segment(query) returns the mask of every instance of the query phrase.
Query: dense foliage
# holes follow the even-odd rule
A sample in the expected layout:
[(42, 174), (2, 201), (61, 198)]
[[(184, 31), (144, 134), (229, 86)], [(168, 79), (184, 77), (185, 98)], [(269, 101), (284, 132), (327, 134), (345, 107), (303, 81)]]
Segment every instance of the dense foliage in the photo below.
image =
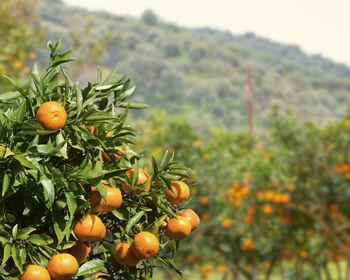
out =
[[(137, 132), (125, 122), (130, 109), (148, 107), (139, 103), (133, 103), (128, 100), (135, 88), (130, 86), (130, 79), (120, 78), (113, 72), (106, 78), (99, 72), (96, 81), (81, 89), (70, 80), (68, 71), (61, 66), (71, 60), (71, 52), (60, 53), (58, 43), (53, 45), (49, 43), (50, 63), (43, 73), (34, 68), (29, 83), (21, 87), (11, 80), (15, 91), (0, 93), (0, 168), (1, 172), (0, 223), (0, 279), (18, 279), (29, 263), (47, 267), (52, 279), (69, 279), (76, 274), (81, 279), (95, 279), (98, 274), (100, 279), (149, 279), (153, 274), (153, 268), (161, 264), (172, 268), (181, 274), (172, 261), (181, 238), (174, 236), (170, 223), (176, 223), (178, 211), (183, 207), (177, 201), (173, 202), (166, 194), (173, 185), (188, 186), (182, 181), (192, 174), (176, 160), (173, 153), (166, 153), (161, 161), (149, 160), (132, 150), (132, 145)], [(73, 265), (71, 277), (54, 277), (62, 267), (56, 264), (60, 257), (68, 252), (81, 264), (77, 272)], [(132, 253), (122, 256), (117, 246), (120, 242), (126, 248), (132, 248)], [(151, 250), (142, 238), (150, 233), (153, 239)], [(187, 229), (186, 236), (190, 233), (192, 226), (185, 218)], [(52, 106), (58, 106), (59, 111), (53, 111)], [(181, 202), (187, 200), (189, 196), (182, 198)]]

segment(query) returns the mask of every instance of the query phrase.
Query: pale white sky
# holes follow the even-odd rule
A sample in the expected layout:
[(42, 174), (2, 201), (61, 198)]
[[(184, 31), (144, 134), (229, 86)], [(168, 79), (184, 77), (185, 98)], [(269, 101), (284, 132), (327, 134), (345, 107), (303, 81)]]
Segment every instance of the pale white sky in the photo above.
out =
[(350, 0), (64, 0), (67, 4), (98, 10), (102, 10), (117, 14), (138, 16), (146, 9), (152, 9), (164, 20), (188, 27), (197, 27), (208, 26), (231, 31), (237, 34), (252, 31), (261, 36), (280, 42), (298, 44), (308, 53), (321, 54), (338, 62), (343, 62), (350, 66)]

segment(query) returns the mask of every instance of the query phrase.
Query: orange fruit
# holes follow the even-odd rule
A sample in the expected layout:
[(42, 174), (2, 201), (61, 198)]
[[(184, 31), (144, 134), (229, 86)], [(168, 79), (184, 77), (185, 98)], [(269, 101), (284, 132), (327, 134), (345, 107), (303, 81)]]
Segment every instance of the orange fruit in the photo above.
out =
[(207, 206), (209, 203), (209, 198), (205, 196), (201, 197), (198, 199), (199, 204), (205, 206)]
[(65, 124), (67, 119), (67, 115), (65, 109), (60, 103), (54, 101), (50, 101), (42, 104), (39, 108), (36, 114), (36, 119), (39, 124), (44, 128), (48, 130), (56, 131), (62, 128)]
[(70, 254), (75, 257), (78, 263), (79, 263), (83, 262), (90, 253), (92, 248), (86, 245), (82, 242), (81, 241), (77, 241), (75, 245), (72, 247), (66, 250), (67, 253)]
[(180, 216), (176, 216), (176, 218), (173, 218), (169, 220), (167, 225), (166, 232), (168, 236), (172, 239), (177, 240), (181, 240), (188, 236), (191, 232), (191, 225), (189, 221), (184, 217)]
[(218, 271), (216, 272), (223, 273), (228, 273), (228, 267), (225, 265), (219, 265), (216, 270)]
[[(120, 161), (122, 158), (121, 154), (122, 155), (125, 155), (125, 151), (123, 147), (119, 146), (115, 146), (113, 151), (113, 148), (108, 149), (107, 151), (102, 152), (102, 156), (104, 160), (104, 161), (108, 162), (112, 160), (108, 154), (113, 152), (113, 156), (116, 157), (114, 158)], [(114, 151), (118, 151), (119, 153), (119, 154), (116, 152)]]
[(262, 209), (262, 211), (264, 214), (265, 215), (270, 215), (272, 214), (274, 210), (272, 206), (268, 204), (266, 205), (264, 205)]
[(193, 231), (199, 227), (200, 223), (200, 219), (198, 215), (191, 209), (184, 209), (179, 212), (179, 215), (187, 219), (188, 221), (191, 225), (191, 230)]
[(118, 188), (107, 186), (109, 185), (104, 185), (104, 187), (106, 191), (106, 200), (103, 198), (99, 192), (96, 187), (92, 187), (92, 189), (89, 196), (89, 200), (93, 208), (94, 207), (95, 207), (94, 211), (99, 212), (110, 212), (117, 209), (121, 206), (122, 202), (122, 196), (121, 192)]
[(131, 243), (131, 248), (134, 255), (140, 259), (147, 259), (151, 258), (157, 254), (159, 250), (160, 246), (158, 238), (152, 233), (148, 232), (140, 232), (135, 236), (132, 245)]
[[(147, 192), (149, 192), (151, 188), (151, 184), (149, 178), (150, 177), (146, 171), (144, 169), (138, 168), (138, 175), (137, 179), (136, 186), (143, 186), (143, 190), (144, 190)], [(133, 169), (129, 169), (126, 173), (126, 174), (131, 186), (131, 182), (132, 182), (135, 170)], [(131, 190), (131, 188), (124, 182), (122, 182), (122, 188), (125, 193), (129, 193)], [(141, 191), (142, 190), (138, 190), (134, 193), (140, 193)], [(143, 185), (147, 182), (147, 183), (144, 187)]]
[(254, 243), (253, 240), (249, 239), (247, 239), (243, 241), (242, 245), (242, 249), (243, 251), (247, 251), (253, 248), (254, 247)]
[(61, 253), (63, 254), (58, 254), (53, 256), (50, 260), (48, 264), (48, 271), (50, 274), (52, 280), (66, 280), (70, 279), (77, 273), (79, 265), (78, 264), (77, 260), (71, 255), (67, 253)]
[(28, 266), (21, 277), (20, 280), (50, 280), (50, 275), (47, 269), (41, 266), (32, 264)]
[(210, 217), (208, 213), (204, 213), (203, 216), (202, 215), (204, 221), (209, 221)]
[(114, 247), (113, 256), (116, 261), (120, 264), (129, 267), (133, 267), (137, 265), (140, 261), (140, 259), (135, 256), (127, 242), (120, 242)]
[(234, 223), (231, 219), (227, 218), (225, 218), (224, 220), (223, 218), (222, 225), (224, 229), (230, 229), (234, 224)]
[(171, 181), (171, 188), (166, 188), (164, 191), (166, 199), (173, 204), (178, 205), (188, 200), (190, 196), (190, 190), (187, 184), (181, 181)]
[(106, 235), (106, 228), (105, 226), (99, 217), (95, 215), (87, 214), (80, 221), (76, 222), (76, 223), (73, 229), (75, 235), (79, 241), (85, 242), (89, 242), (100, 241), (104, 239)]

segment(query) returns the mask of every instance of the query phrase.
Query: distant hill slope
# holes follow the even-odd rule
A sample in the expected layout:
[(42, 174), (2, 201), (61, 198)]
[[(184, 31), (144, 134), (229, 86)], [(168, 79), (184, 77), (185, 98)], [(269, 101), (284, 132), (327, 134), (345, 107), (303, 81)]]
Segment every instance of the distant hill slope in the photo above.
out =
[[(235, 36), (229, 33), (206, 28), (200, 29), (188, 29), (161, 21), (151, 12), (145, 13), (141, 19), (112, 15), (105, 13), (95, 13), (66, 6), (59, 0), (43, 0), (40, 10), (40, 22), (48, 31), (48, 38), (55, 39), (62, 35), (74, 32), (82, 42), (82, 53), (90, 43), (101, 38), (101, 34), (109, 34), (110, 42), (102, 58), (101, 65), (108, 68), (118, 67), (120, 73), (127, 73), (137, 85), (138, 90), (137, 99), (141, 101), (147, 100), (148, 104), (176, 115), (185, 115), (196, 127), (223, 126), (227, 128), (236, 128), (245, 124), (246, 96), (246, 72), (249, 67), (254, 70), (255, 117), (256, 123), (261, 127), (266, 124), (266, 115), (272, 102), (282, 106), (294, 108), (302, 118), (322, 121), (341, 116), (350, 95), (350, 69), (343, 65), (336, 64), (320, 56), (307, 56), (297, 47), (281, 45), (249, 34), (242, 36)], [(67, 37), (65, 42), (70, 46), (74, 43)], [(90, 76), (91, 71), (85, 71)]]

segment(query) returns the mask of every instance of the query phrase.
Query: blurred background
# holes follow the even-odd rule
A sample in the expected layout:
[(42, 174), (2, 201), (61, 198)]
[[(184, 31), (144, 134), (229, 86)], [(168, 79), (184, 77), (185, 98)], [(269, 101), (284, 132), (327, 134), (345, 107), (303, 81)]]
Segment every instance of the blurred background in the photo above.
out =
[[(178, 267), (185, 272), (186, 279), (327, 279), (350, 280), (350, 50), (349, 19), (350, 2), (344, 0), (326, 1), (255, 1), (209, 0), (205, 1), (105, 0), (0, 0), (0, 73), (8, 76), (20, 83), (24, 83), (34, 63), (43, 68), (48, 61), (45, 41), (55, 41), (63, 36), (62, 42), (65, 48), (73, 49), (76, 62), (69, 67), (74, 79), (82, 85), (95, 80), (97, 64), (106, 74), (116, 67), (120, 75), (128, 75), (137, 87), (135, 100), (152, 105), (151, 109), (132, 112), (130, 122), (136, 125), (141, 133), (135, 148), (160, 158), (165, 150), (173, 152), (197, 173), (190, 181), (192, 191), (191, 208), (197, 209), (202, 221), (200, 230), (180, 245), (177, 258)], [(159, 271), (157, 279), (177, 279), (174, 273)], [(11, 90), (11, 85), (4, 79), (0, 79), (0, 91)]]

